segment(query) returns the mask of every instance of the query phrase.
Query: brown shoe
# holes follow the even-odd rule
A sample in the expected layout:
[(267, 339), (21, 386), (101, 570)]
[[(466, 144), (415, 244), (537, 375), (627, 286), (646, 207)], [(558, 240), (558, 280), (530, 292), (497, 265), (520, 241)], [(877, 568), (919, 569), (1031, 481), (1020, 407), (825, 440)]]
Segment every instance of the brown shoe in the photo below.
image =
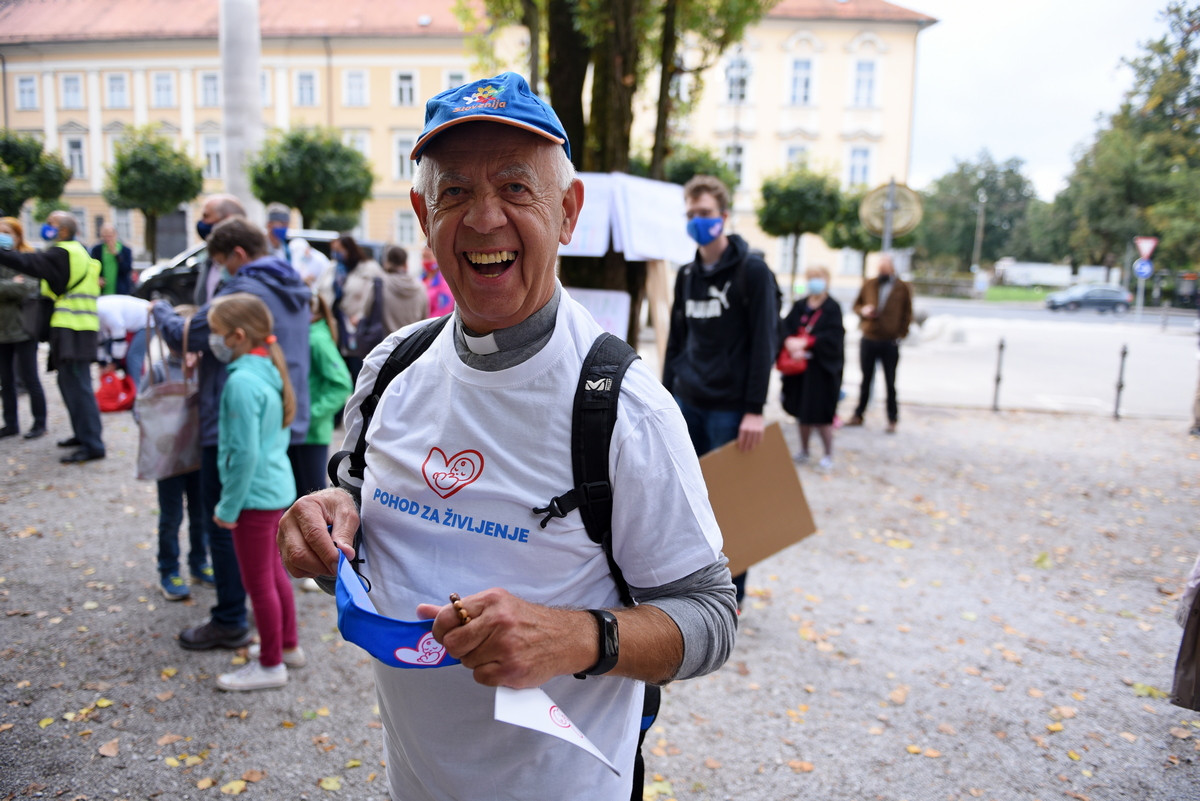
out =
[(895, 434), (897, 431), (897, 422), (889, 422), (889, 423), (886, 429), (886, 433), (891, 434)]
[(859, 427), (863, 426), (864, 422), (863, 418), (861, 416), (855, 415), (848, 421), (845, 424), (846, 427)]

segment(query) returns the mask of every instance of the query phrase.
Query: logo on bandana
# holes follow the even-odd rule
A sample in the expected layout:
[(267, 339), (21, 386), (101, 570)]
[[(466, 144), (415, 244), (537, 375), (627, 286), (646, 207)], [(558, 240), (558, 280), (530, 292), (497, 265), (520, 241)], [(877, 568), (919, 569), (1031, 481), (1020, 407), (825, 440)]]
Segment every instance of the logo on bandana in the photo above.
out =
[(498, 109), (506, 107), (506, 103), (498, 99), (501, 90), (492, 85), (486, 85), (478, 88), (471, 93), (463, 96), (462, 100), (466, 105), (455, 108), (453, 112), (462, 112), (478, 110), (480, 108), (491, 108)]
[(422, 468), (423, 475), (429, 487), (442, 498), (446, 499), (477, 479), (483, 470), (484, 462), (482, 455), (476, 450), (464, 450), (448, 458), (440, 448), (434, 447), (430, 452)]
[(447, 654), (444, 646), (436, 641), (431, 631), (420, 638), (415, 648), (400, 647), (395, 650), (394, 655), (398, 661), (408, 664), (429, 666), (439, 664)]

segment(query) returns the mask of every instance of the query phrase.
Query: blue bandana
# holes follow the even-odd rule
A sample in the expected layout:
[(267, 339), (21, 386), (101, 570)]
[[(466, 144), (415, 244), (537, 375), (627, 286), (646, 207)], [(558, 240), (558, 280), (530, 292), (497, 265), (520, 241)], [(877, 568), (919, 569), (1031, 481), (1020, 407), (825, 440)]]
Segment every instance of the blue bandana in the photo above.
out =
[(343, 554), (340, 553), (336, 586), (336, 603), (338, 610), (338, 627), (344, 639), (361, 647), (384, 664), (397, 668), (432, 668), (460, 664), (459, 660), (450, 656), (432, 634), (433, 620), (404, 621), (386, 617), (376, 611), (361, 580)]

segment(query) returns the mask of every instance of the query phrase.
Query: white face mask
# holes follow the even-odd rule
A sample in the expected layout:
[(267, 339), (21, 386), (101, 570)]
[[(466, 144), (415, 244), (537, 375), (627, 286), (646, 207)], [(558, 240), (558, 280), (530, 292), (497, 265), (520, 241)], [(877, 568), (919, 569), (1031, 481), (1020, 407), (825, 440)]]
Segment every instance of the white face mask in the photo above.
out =
[(225, 342), (224, 336), (216, 333), (209, 333), (208, 342), (210, 349), (217, 360), (224, 363), (230, 362), (234, 355), (234, 351)]

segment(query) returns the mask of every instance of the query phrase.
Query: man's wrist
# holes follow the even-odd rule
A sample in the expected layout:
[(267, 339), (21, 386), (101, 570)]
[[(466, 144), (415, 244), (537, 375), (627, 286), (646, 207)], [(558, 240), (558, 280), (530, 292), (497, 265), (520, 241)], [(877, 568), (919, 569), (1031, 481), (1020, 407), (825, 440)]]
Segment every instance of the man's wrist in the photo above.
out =
[(596, 660), (586, 669), (573, 674), (576, 679), (583, 679), (587, 676), (597, 676), (610, 672), (616, 665), (619, 658), (619, 643), (618, 626), (616, 616), (607, 610), (590, 609), (586, 612), (595, 620), (593, 640), (595, 647), (588, 652), (596, 655)]

